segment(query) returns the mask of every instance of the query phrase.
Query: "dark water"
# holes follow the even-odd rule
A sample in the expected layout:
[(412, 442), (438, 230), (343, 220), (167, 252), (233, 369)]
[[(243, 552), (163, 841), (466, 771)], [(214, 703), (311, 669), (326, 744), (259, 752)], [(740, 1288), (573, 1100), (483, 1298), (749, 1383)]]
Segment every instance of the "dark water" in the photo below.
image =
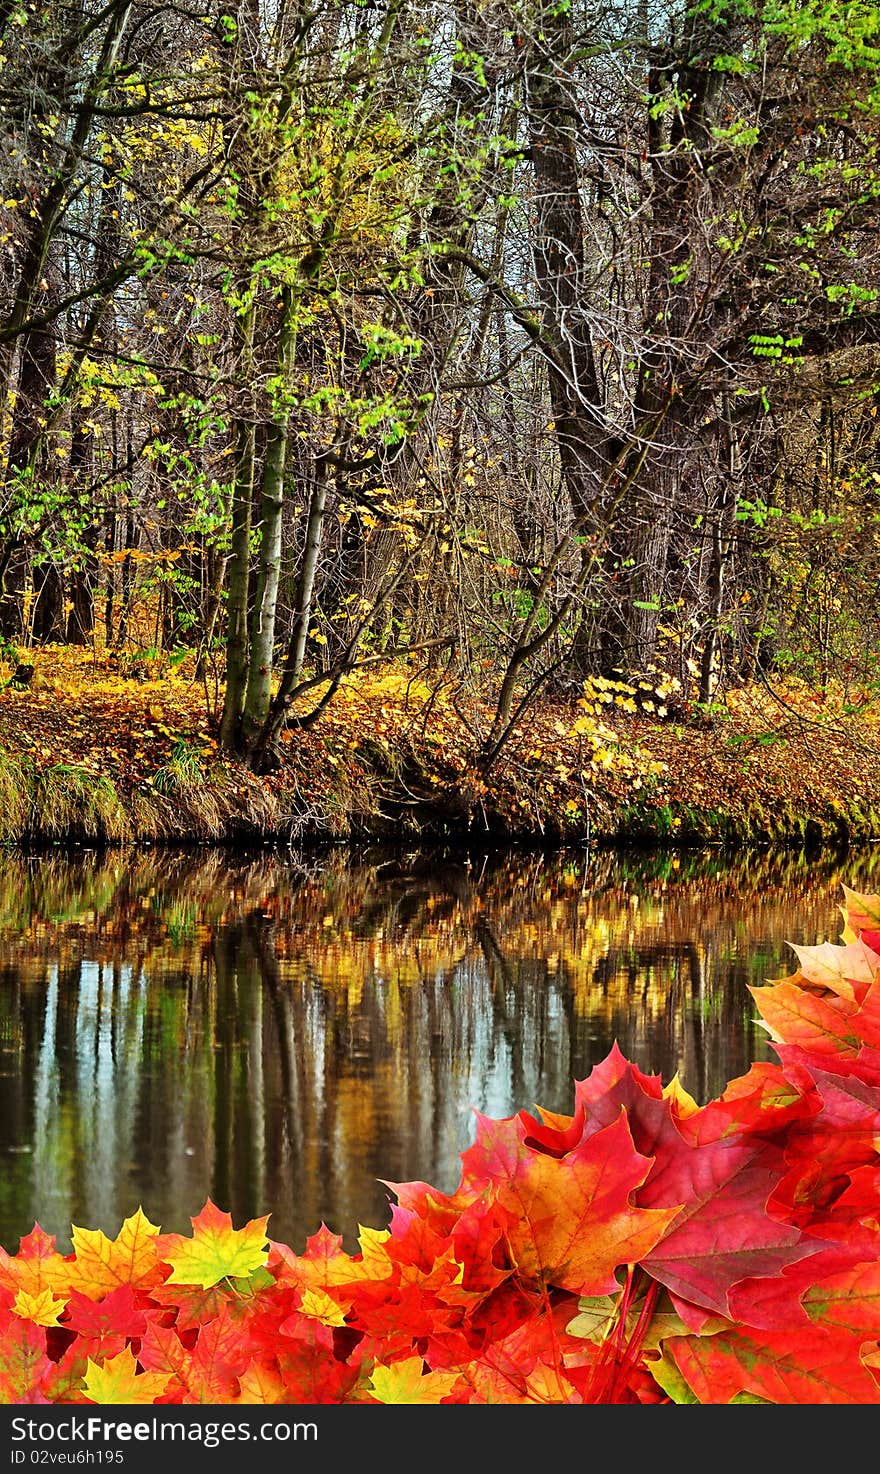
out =
[(389, 1181), (423, 1180), (450, 1191), (458, 1180), (458, 1155), (471, 1141), (474, 1108), (495, 1118), (537, 1105), (568, 1112), (573, 1084), (605, 1056), (614, 1041), (644, 1071), (679, 1077), (700, 1102), (711, 1099), (754, 1060), (774, 1058), (747, 987), (795, 970), (787, 944), (839, 939), (841, 881), (858, 890), (880, 890), (880, 851), (837, 859), (765, 854), (537, 856), (504, 852), (470, 859), (370, 852), (304, 860), (284, 853), (232, 858), (224, 853), (0, 857), (0, 1243), (12, 1252), (37, 1220), (68, 1251), (70, 1223), (112, 1234), (138, 1205), (166, 1231), (184, 1231), (209, 1195), (239, 1223), (269, 1211), (269, 1233), (298, 1249), (323, 1220), (354, 1249), (358, 1225), (386, 1226)]

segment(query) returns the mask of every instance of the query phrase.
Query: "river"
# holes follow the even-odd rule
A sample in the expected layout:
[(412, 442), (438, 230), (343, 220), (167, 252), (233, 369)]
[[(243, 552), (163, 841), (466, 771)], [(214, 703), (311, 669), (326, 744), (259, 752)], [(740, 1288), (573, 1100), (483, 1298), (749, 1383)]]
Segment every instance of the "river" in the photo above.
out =
[(458, 1156), (472, 1138), (475, 1111), (501, 1118), (523, 1107), (570, 1111), (573, 1079), (585, 1077), (617, 1041), (626, 1058), (666, 1082), (675, 1074), (702, 1104), (757, 1060), (775, 1058), (748, 987), (795, 970), (790, 944), (840, 939), (842, 882), (864, 892), (880, 888), (880, 850), (837, 856), (765, 852), (455, 853), (367, 850), (317, 853), (148, 850), (0, 855), (0, 1243), (12, 1253), (36, 1221), (69, 1252), (71, 1223), (114, 1233), (138, 1204), (163, 1231), (186, 1231), (208, 1195), (239, 1224), (269, 1212), (269, 1235), (299, 1250), (323, 1221), (354, 1251), (359, 1225), (383, 1228), (389, 1219), (389, 1182), (420, 1179), (449, 1192), (458, 1181)]

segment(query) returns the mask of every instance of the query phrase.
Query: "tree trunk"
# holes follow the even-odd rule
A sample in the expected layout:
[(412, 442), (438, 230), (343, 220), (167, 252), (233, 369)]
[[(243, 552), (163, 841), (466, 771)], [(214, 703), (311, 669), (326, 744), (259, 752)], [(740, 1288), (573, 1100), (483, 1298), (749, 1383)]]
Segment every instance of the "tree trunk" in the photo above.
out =
[(239, 346), (237, 361), (245, 384), (246, 408), (240, 413), (235, 427), (236, 445), (235, 477), (231, 513), (231, 543), (227, 577), (226, 684), (220, 728), (220, 744), (227, 750), (237, 750), (240, 738), (240, 726), (245, 704), (249, 659), (248, 617), (250, 586), (251, 528), (255, 467), (255, 419), (250, 407), (249, 387), (253, 372), (254, 310), (251, 304), (244, 317), (236, 320), (236, 336)]
[[(570, 78), (570, 62), (577, 49), (570, 9), (549, 7), (542, 10), (526, 72), (530, 153), (534, 178), (536, 218), (533, 253), (547, 354), (548, 387), (561, 472), (571, 510), (574, 534), (581, 538), (581, 572), (587, 585), (596, 565), (597, 545), (605, 520), (604, 502), (618, 447), (606, 421), (604, 394), (597, 371), (588, 312), (583, 206), (581, 201), (577, 130), (578, 105)], [(590, 627), (583, 619), (570, 662), (577, 673), (585, 674), (594, 664)], [(589, 593), (582, 587), (581, 600)]]
[(290, 405), (288, 400), (295, 327), (294, 295), (291, 287), (283, 290), (279, 332), (277, 401), (269, 428), (260, 502), (260, 524), (261, 538), (254, 607), (251, 618), (250, 655), (244, 708), (241, 721), (242, 747), (248, 755), (255, 748), (269, 713), (274, 662), (275, 632), (281, 566), (282, 530)]
[(315, 480), (309, 506), (306, 536), (297, 588), (293, 623), (286, 660), (278, 690), (260, 738), (260, 748), (265, 752), (274, 745), (284, 724), (303, 669), (322, 535), (327, 494), (327, 474), (325, 461), (318, 461)]

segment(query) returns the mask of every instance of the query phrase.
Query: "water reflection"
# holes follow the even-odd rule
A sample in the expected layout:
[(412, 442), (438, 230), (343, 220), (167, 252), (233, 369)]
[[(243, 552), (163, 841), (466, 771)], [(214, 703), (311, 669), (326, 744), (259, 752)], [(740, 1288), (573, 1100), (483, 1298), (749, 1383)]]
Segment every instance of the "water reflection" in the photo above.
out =
[(794, 970), (787, 944), (839, 938), (841, 881), (863, 890), (880, 889), (880, 855), (874, 850), (840, 860), (789, 855), (527, 855), (508, 852), (474, 858), (370, 852), (304, 859), (281, 853), (235, 858), (221, 852), (0, 857), (0, 1243), (12, 1251), (36, 1219), (68, 1249), (70, 1222), (113, 1233), (138, 1203), (167, 1231), (183, 1231), (209, 1194), (239, 1221), (271, 1211), (270, 1233), (298, 1248), (323, 1220), (354, 1248), (358, 1223), (382, 1227), (388, 1216), (386, 1181), (420, 1178), (450, 1190), (458, 1179), (458, 1155), (471, 1139), (474, 1108), (496, 1117), (536, 1104), (568, 1111), (573, 1085), (618, 1042), (627, 1058), (668, 1080), (676, 1071), (698, 1100), (710, 1099), (754, 1060), (774, 1057), (746, 986)]

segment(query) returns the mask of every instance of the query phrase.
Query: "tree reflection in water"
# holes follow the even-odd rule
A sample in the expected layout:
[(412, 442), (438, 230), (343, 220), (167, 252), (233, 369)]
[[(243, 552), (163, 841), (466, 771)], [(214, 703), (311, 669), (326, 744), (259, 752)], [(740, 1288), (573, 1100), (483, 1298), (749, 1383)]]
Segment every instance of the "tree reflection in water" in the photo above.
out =
[(13, 1251), (36, 1220), (68, 1250), (70, 1223), (114, 1233), (138, 1203), (166, 1231), (182, 1231), (209, 1195), (239, 1221), (270, 1211), (270, 1235), (299, 1248), (323, 1220), (354, 1250), (358, 1223), (380, 1228), (388, 1221), (389, 1182), (422, 1179), (450, 1191), (458, 1180), (458, 1154), (471, 1140), (473, 1108), (494, 1117), (537, 1105), (569, 1111), (573, 1079), (586, 1076), (616, 1042), (647, 1073), (676, 1074), (699, 1101), (711, 1099), (754, 1060), (774, 1057), (747, 988), (795, 968), (787, 943), (839, 939), (841, 881), (861, 890), (880, 888), (877, 852), (845, 856), (585, 853), (403, 854), (377, 850), (302, 858), (283, 853), (233, 856), (224, 852), (0, 856), (0, 1244)]

